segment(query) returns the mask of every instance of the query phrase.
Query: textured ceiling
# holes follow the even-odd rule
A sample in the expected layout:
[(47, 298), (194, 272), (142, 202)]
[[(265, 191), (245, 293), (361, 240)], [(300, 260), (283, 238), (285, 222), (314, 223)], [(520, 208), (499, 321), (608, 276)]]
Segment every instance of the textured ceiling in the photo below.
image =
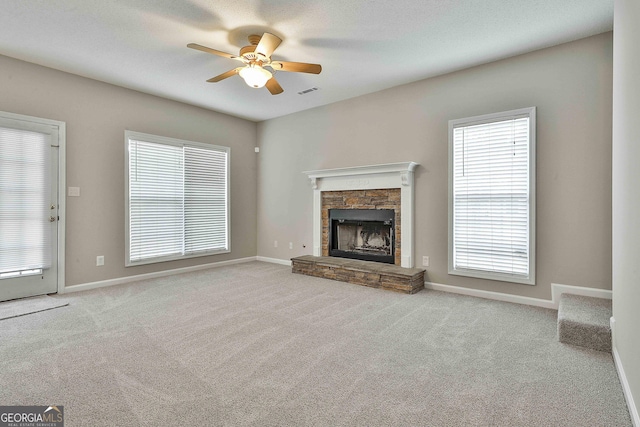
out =
[[(609, 31), (613, 25), (613, 0), (233, 0), (0, 0), (0, 54), (144, 92), (180, 101), (256, 121), (265, 120), (460, 69)], [(285, 91), (273, 97), (266, 89), (249, 89), (238, 75), (217, 83), (206, 83), (207, 79), (238, 66), (239, 62), (186, 48), (191, 42), (236, 54), (249, 34), (267, 30), (285, 40), (271, 57), (275, 59), (323, 64), (321, 75), (279, 72), (275, 75)], [(320, 88), (303, 96), (297, 93), (313, 87)]]

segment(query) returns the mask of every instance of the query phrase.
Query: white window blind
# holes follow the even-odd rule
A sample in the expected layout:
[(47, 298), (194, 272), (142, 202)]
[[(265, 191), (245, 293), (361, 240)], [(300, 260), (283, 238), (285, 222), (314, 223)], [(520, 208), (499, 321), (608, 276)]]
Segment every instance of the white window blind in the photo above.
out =
[(227, 193), (226, 179), (227, 175), (227, 154), (223, 152), (192, 147), (184, 147), (185, 173), (185, 253), (191, 253), (222, 248), (226, 249), (227, 245), (226, 237)]
[(229, 148), (177, 140), (132, 132), (127, 132), (128, 154), (128, 250), (127, 265), (155, 262), (186, 257), (199, 256), (228, 251), (228, 172)]
[(457, 120), (450, 123), (451, 166), (450, 201), (450, 273), (524, 283), (534, 284), (533, 251), (534, 246), (533, 207), (533, 128), (535, 109), (526, 109), (467, 119)]
[(50, 268), (51, 264), (51, 238), (49, 217), (50, 213), (51, 191), (50, 174), (51, 138), (49, 134), (32, 131), (0, 127), (0, 237), (0, 277), (12, 277), (28, 271)]

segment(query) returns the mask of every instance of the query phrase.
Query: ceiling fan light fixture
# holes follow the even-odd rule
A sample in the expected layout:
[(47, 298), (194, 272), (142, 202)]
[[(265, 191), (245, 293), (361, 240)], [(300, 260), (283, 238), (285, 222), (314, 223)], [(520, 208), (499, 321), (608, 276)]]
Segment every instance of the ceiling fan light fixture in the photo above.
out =
[[(243, 66), (238, 67), (211, 78), (206, 82), (215, 83), (239, 74), (248, 86), (255, 88), (265, 87), (273, 95), (281, 94), (284, 90), (273, 75), (279, 71), (318, 74), (323, 70), (320, 64), (282, 61), (272, 61), (271, 55), (283, 40), (277, 36), (266, 31), (262, 36), (254, 35), (249, 35), (250, 46), (245, 46), (240, 49), (240, 55), (235, 55), (214, 49), (194, 43), (189, 43), (187, 47), (193, 49), (242, 62)], [(264, 66), (269, 67), (268, 71)]]
[(247, 85), (254, 88), (260, 88), (264, 87), (268, 80), (272, 79), (272, 74), (267, 70), (255, 64), (252, 64), (244, 68), (239, 71), (239, 74), (244, 80)]

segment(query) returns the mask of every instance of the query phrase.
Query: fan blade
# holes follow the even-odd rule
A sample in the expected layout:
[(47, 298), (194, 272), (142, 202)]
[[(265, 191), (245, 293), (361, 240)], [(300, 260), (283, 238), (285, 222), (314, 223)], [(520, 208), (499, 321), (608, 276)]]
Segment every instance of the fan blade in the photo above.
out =
[(270, 78), (265, 85), (269, 91), (272, 95), (276, 95), (281, 93), (284, 91), (283, 89), (274, 77)]
[(322, 70), (321, 65), (317, 64), (301, 63), (297, 62), (277, 61), (273, 61), (270, 65), (273, 69), (278, 71), (297, 72), (310, 73), (315, 74), (319, 74)]
[(198, 44), (192, 43), (188, 43), (187, 47), (207, 53), (209, 53), (220, 56), (232, 59), (234, 59), (242, 61), (242, 58), (225, 52), (220, 51), (210, 48)]
[(265, 32), (259, 42), (254, 52), (259, 53), (269, 58), (274, 51), (279, 45), (282, 41), (280, 38), (270, 33)]
[(242, 69), (245, 67), (238, 67), (238, 68), (228, 71), (212, 78), (207, 80), (207, 82), (218, 82), (232, 76), (236, 74)]

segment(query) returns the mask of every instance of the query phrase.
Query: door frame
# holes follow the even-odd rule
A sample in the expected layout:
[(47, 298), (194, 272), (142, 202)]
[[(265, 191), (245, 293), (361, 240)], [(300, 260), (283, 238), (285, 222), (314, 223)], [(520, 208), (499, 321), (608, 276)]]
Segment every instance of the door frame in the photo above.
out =
[(57, 294), (63, 294), (65, 290), (65, 241), (66, 203), (66, 123), (61, 121), (1, 111), (0, 116), (4, 118), (54, 126), (58, 128), (58, 172), (57, 176), (58, 182), (58, 215), (59, 219), (57, 222), (57, 258), (56, 262), (57, 268)]

